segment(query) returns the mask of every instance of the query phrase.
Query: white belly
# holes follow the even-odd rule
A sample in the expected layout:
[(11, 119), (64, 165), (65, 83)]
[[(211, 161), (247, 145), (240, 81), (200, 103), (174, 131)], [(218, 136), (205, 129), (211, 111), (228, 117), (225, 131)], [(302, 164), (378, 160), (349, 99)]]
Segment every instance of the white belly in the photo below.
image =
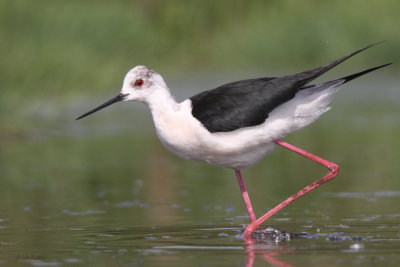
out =
[(295, 98), (283, 104), (270, 113), (268, 118), (263, 124), (251, 127), (247, 127), (228, 132), (209, 133), (206, 129), (197, 119), (192, 116), (191, 109), (192, 109), (190, 99), (180, 103), (178, 108), (172, 112), (164, 113), (152, 112), (155, 125), (157, 130), (157, 134), (163, 145), (171, 152), (184, 159), (197, 160), (205, 161), (214, 165), (222, 166), (235, 169), (244, 169), (254, 164), (262, 158), (270, 151), (274, 148), (273, 140), (282, 138), (289, 133), (301, 129), (314, 121), (322, 114), (329, 109), (327, 106), (337, 91), (339, 83), (331, 87), (327, 88), (317, 86), (313, 89), (304, 90), (298, 93)]
[(244, 169), (255, 163), (259, 160), (269, 151), (273, 149), (274, 145), (265, 133), (256, 127), (249, 127), (247, 130), (243, 129), (225, 133), (209, 133), (200, 122), (191, 115), (191, 105), (190, 101), (184, 101), (181, 105), (179, 110), (170, 116), (163, 114), (159, 118), (156, 113), (153, 116), (158, 137), (164, 146), (172, 153), (184, 159), (204, 161), (214, 165), (237, 169)]

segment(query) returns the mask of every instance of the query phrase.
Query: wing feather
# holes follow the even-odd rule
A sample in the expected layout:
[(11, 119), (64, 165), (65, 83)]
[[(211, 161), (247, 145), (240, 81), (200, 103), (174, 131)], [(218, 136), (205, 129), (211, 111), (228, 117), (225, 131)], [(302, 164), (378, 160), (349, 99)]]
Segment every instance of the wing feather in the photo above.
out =
[[(192, 103), (192, 115), (196, 118), (211, 132), (229, 132), (240, 128), (259, 125), (263, 123), (268, 117), (270, 112), (277, 107), (295, 97), (296, 93), (300, 90), (308, 88), (307, 84), (332, 68), (349, 58), (375, 45), (371, 44), (348, 55), (323, 66), (295, 74), (276, 78), (269, 77), (244, 80), (226, 84), (214, 89), (203, 92), (190, 98)], [(369, 69), (365, 71), (342, 78), (346, 82), (357, 77), (389, 64)]]

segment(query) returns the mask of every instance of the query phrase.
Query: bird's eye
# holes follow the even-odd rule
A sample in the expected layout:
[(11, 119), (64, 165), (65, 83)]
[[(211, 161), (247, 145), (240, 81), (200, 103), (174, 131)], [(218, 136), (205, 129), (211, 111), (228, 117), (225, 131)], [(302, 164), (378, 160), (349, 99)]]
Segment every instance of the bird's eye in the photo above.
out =
[(142, 79), (139, 79), (135, 81), (134, 85), (140, 87), (142, 86), (144, 82), (143, 81)]

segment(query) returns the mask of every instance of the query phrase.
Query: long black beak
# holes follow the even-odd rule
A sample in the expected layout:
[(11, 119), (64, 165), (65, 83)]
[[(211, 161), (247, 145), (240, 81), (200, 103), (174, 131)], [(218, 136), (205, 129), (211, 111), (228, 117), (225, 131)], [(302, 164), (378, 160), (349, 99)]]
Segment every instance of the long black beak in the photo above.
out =
[(114, 103), (122, 101), (128, 95), (126, 94), (122, 94), (122, 93), (109, 100), (103, 104), (86, 113), (82, 115), (75, 119), (77, 120), (81, 119), (104, 108)]

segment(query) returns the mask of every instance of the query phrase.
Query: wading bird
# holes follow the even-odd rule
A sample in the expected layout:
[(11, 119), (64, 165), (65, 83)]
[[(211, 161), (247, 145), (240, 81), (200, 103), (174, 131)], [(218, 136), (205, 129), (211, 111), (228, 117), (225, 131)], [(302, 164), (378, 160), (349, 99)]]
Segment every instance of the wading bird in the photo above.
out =
[[(179, 103), (175, 101), (162, 77), (152, 69), (145, 66), (136, 66), (128, 72), (123, 82), (123, 86), (120, 94), (76, 119), (80, 119), (114, 103), (122, 101), (134, 101), (143, 102), (150, 108), (158, 137), (167, 150), (184, 159), (204, 161), (214, 165), (230, 168), (235, 171), (240, 188), (251, 222), (245, 229), (244, 236), (248, 237), (268, 218), (299, 197), (335, 177), (339, 169), (337, 165), (291, 145), (281, 140), (287, 134), (299, 130), (313, 122), (329, 109), (328, 105), (342, 85), (358, 77), (391, 64), (386, 64), (375, 67), (338, 79), (318, 84), (308, 84), (313, 80), (347, 59), (375, 45), (372, 44), (326, 65), (295, 74), (279, 77), (268, 77), (244, 80), (228, 83), (211, 90), (205, 91)], [(256, 163), (274, 148), (275, 144), (282, 146), (316, 162), (328, 168), (330, 173), (299, 191), (257, 219), (255, 215), (240, 171)]]

